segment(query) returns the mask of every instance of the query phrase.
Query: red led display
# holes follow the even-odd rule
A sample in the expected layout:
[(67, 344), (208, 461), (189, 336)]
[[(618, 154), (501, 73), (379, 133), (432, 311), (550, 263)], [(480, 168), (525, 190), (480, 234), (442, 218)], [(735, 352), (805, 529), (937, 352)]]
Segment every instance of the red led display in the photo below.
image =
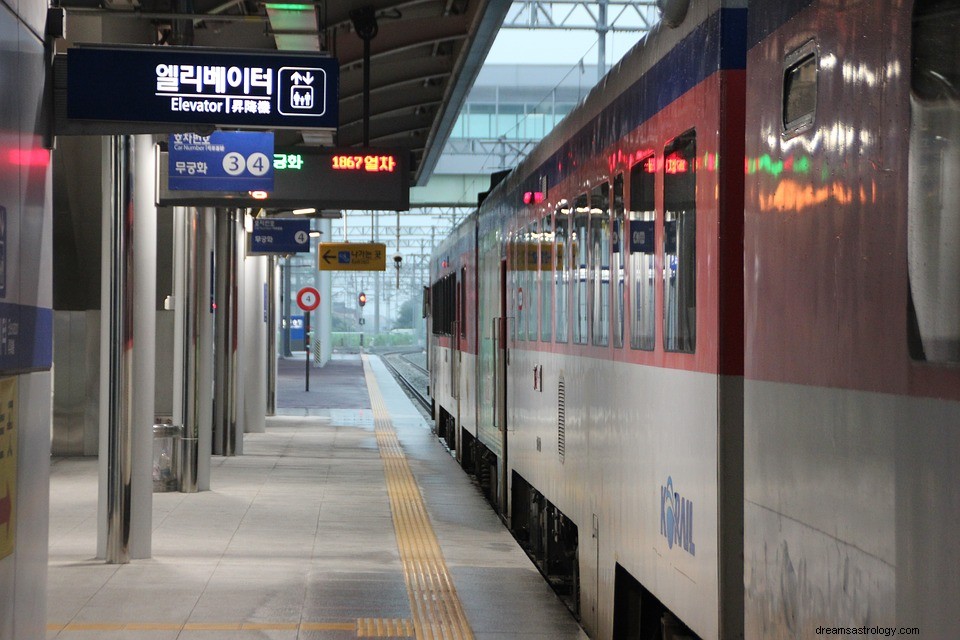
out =
[(363, 171), (375, 173), (380, 172), (385, 172), (390, 173), (394, 172), (397, 166), (396, 158), (391, 155), (334, 155), (332, 158), (332, 168), (335, 170), (358, 171)]

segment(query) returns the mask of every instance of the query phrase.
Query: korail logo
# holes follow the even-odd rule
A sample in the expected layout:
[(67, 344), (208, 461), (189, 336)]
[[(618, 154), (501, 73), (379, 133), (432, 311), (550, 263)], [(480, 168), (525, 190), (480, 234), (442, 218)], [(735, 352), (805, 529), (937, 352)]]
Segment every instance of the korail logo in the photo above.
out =
[(668, 546), (671, 550), (676, 545), (695, 557), (695, 544), (693, 538), (693, 521), (694, 507), (693, 503), (674, 490), (672, 478), (668, 476), (666, 486), (661, 486), (660, 534), (667, 539)]

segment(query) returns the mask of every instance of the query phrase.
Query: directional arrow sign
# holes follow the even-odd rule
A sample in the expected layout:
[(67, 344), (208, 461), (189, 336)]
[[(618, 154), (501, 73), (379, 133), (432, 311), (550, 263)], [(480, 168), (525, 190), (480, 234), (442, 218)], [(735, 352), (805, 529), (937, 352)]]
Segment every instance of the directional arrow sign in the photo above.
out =
[(346, 270), (369, 271), (384, 271), (386, 267), (386, 245), (382, 243), (320, 243), (318, 248), (319, 264), (319, 270), (324, 271)]

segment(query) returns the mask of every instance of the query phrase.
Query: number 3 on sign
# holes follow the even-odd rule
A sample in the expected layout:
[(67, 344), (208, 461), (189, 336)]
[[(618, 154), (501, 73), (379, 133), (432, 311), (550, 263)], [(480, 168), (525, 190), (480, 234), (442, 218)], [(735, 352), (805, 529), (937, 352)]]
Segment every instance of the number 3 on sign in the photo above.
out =
[(229, 152), (224, 157), (222, 163), (223, 168), (226, 173), (231, 176), (238, 176), (244, 172), (246, 168), (246, 162), (242, 154), (235, 152)]

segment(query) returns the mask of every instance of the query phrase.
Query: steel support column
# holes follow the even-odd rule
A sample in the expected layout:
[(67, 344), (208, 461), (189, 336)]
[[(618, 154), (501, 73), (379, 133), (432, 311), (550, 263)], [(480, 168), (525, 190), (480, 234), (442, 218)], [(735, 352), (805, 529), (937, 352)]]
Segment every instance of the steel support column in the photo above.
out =
[(235, 209), (217, 209), (216, 214), (215, 307), (215, 377), (213, 454), (233, 457), (238, 453), (237, 358), (239, 308), (238, 222), (239, 211)]

